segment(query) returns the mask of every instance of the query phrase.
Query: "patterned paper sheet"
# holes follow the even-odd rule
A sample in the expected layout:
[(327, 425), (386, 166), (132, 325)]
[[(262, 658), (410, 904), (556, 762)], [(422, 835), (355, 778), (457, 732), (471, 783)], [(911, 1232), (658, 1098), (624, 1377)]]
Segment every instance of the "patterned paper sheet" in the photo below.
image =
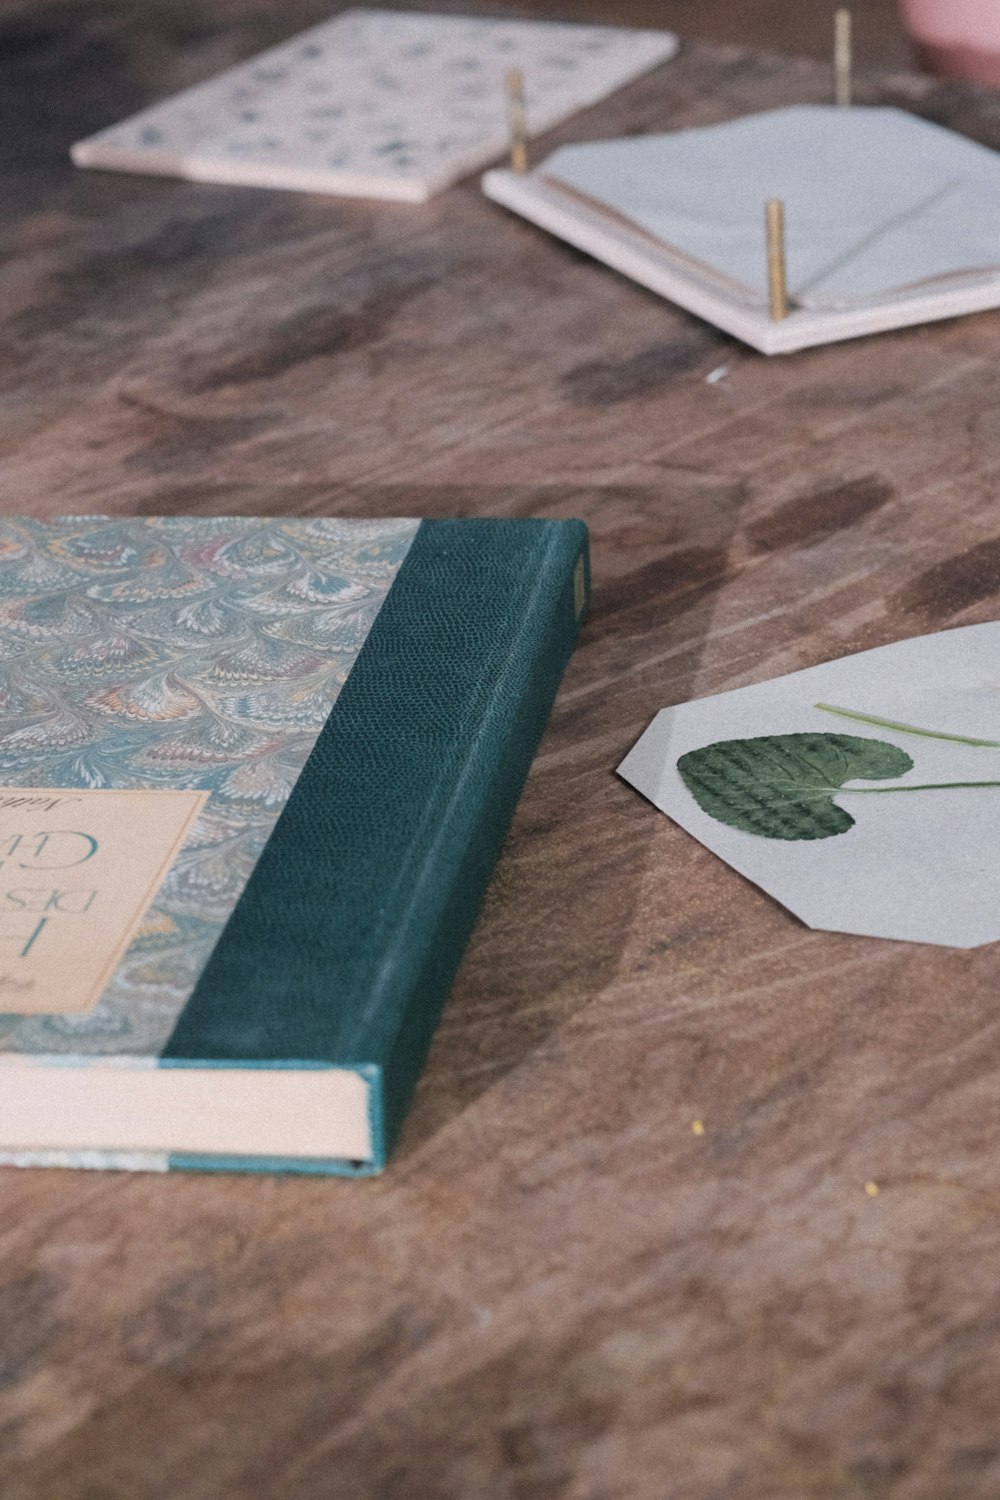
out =
[(504, 76), (513, 67), (523, 71), (530, 133), (548, 129), (676, 53), (677, 41), (670, 33), (552, 23), (504, 21), (356, 9), (78, 144), (71, 150), (76, 165), (153, 173), (235, 184), (420, 201), (503, 152), (508, 137)]

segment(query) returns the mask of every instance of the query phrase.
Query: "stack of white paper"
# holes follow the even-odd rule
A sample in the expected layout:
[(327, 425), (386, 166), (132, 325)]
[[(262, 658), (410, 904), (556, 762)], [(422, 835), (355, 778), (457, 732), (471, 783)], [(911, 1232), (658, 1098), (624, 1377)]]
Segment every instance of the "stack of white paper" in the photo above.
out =
[[(1000, 155), (896, 109), (801, 107), (755, 115), (728, 124), (635, 139), (563, 147), (527, 178), (492, 172), (484, 183), (488, 194), (769, 353), (1000, 304)], [(772, 197), (784, 201), (790, 317), (780, 322), (769, 319), (764, 204)]]

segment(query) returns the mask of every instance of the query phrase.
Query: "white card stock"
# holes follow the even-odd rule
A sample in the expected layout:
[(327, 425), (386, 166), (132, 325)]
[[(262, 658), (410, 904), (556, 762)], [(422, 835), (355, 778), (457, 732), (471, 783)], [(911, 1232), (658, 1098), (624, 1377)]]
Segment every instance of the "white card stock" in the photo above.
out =
[(662, 710), (618, 768), (622, 777), (712, 851), (813, 928), (967, 948), (1000, 940), (1000, 625), (999, 621), (911, 639), (762, 683)]

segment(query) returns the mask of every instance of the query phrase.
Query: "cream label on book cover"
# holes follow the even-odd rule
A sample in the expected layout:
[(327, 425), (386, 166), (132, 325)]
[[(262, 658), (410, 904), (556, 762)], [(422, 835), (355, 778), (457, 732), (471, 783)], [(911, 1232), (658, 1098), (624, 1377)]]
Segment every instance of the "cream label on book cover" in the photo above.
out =
[(9, 1014), (81, 1014), (92, 1010), (121, 957), (132, 940), (209, 795), (208, 791), (161, 789), (122, 790), (67, 788), (0, 788), (0, 1011)]

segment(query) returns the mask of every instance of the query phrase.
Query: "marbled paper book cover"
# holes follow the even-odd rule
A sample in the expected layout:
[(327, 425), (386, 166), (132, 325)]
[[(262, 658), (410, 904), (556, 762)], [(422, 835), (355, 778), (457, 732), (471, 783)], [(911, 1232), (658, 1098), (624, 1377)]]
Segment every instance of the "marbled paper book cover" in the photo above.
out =
[(260, 856), (353, 666), (417, 530), (419, 522), (173, 518), (126, 520), (72, 518), (0, 521), (0, 1069), (24, 1058), (150, 1061), (161, 1053)]
[(575, 635), (586, 597), (586, 528), (566, 521), (62, 517), (0, 519), (0, 1164), (320, 1171), (376, 1171), (403, 1114)]
[(71, 155), (78, 166), (162, 174), (223, 183), (421, 201), (502, 153), (508, 140), (504, 80), (509, 69), (521, 69), (525, 82), (529, 133), (545, 131), (675, 54), (678, 40), (669, 33), (608, 27), (359, 9), (330, 20), (251, 60), (74, 145)]
[(12, 1004), (0, 1023), (0, 1045), (6, 1053), (154, 1055), (161, 1050), (291, 793), (412, 540), (417, 523), (183, 518), (118, 521), (67, 518), (54, 521), (0, 521), (0, 652), (3, 729), (0, 741), (0, 996)]

